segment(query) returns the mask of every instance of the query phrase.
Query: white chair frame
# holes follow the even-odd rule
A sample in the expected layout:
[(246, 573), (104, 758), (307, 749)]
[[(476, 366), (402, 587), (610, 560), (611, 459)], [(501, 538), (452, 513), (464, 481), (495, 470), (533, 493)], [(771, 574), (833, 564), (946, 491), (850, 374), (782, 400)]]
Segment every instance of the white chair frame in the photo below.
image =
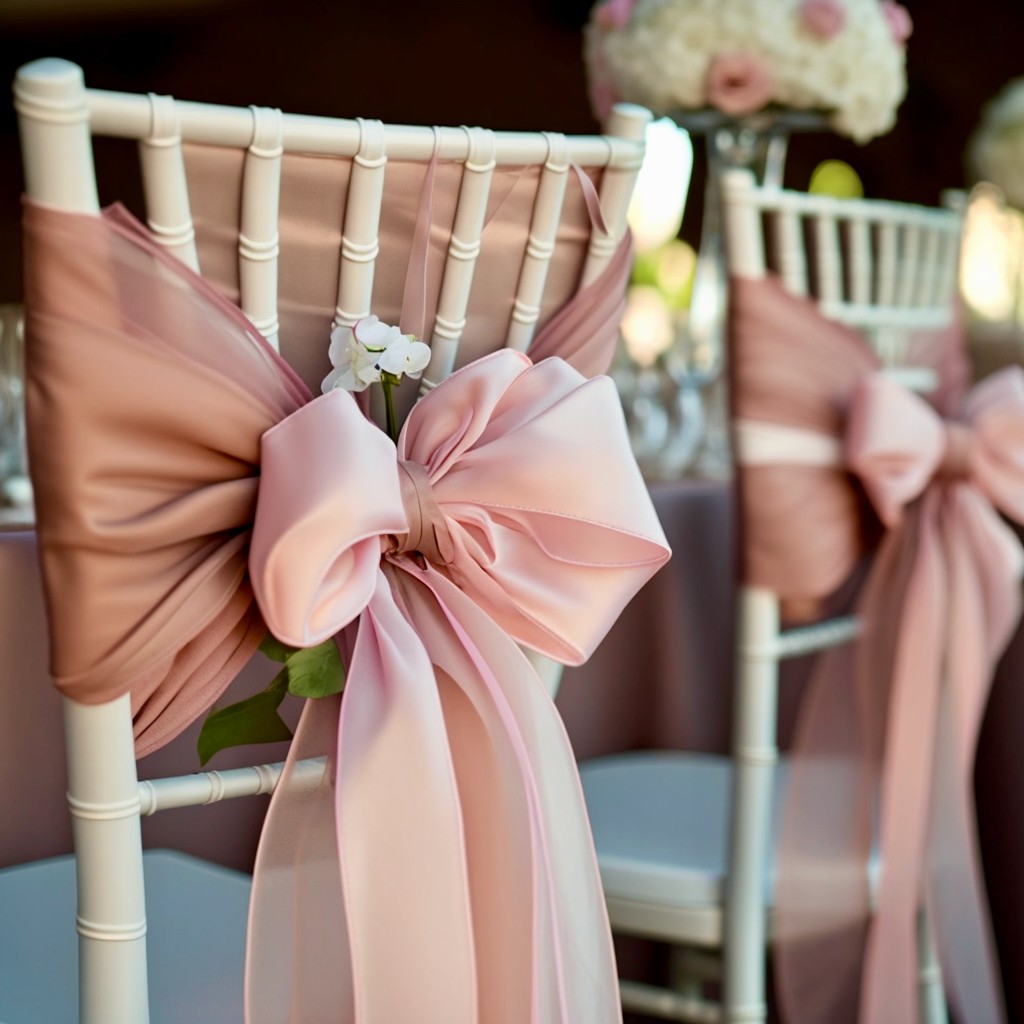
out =
[[(65, 61), (45, 58), (19, 70), (15, 86), (27, 196), (40, 203), (69, 211), (99, 213), (92, 149), (93, 134), (138, 139), (148, 223), (157, 241), (195, 270), (198, 266), (182, 149), (183, 141), (235, 146), (246, 151), (239, 255), (241, 308), (273, 344), (277, 336), (278, 196), (282, 153), (293, 152), (354, 157), (345, 218), (335, 324), (350, 324), (369, 313), (387, 159), (429, 161), (435, 149), (435, 129), (289, 114), (266, 108), (243, 109), (86, 89), (81, 69)], [(140, 814), (272, 791), (280, 775), (281, 764), (138, 782), (128, 696), (107, 703), (89, 706), (64, 699), (69, 801), (77, 862), (80, 1020), (85, 1024), (147, 1024), (150, 1018), (147, 982), (145, 897)], [(431, 342), (433, 355), (423, 383), (429, 389), (452, 371), (470, 294), (492, 170), (497, 164), (543, 166), (507, 344), (524, 350), (533, 336), (571, 165), (603, 169), (599, 198), (610, 234), (593, 233), (581, 272), (582, 285), (599, 277), (625, 232), (627, 207), (642, 159), (648, 111), (622, 104), (612, 113), (604, 135), (568, 137), (552, 133), (439, 128), (439, 158), (463, 162), (464, 173)], [(301, 769), (313, 785), (322, 775), (323, 763), (311, 760)], [(541, 665), (553, 690), (558, 676), (549, 666)]]
[[(856, 618), (846, 617), (782, 631), (778, 596), (768, 590), (743, 586), (738, 596), (737, 652), (731, 749), (729, 758), (691, 753), (615, 755), (580, 766), (594, 822), (596, 845), (605, 885), (613, 931), (672, 943), (676, 957), (670, 989), (623, 980), (623, 1006), (655, 1017), (698, 1024), (763, 1024), (767, 1019), (766, 952), (771, 931), (771, 896), (766, 878), (778, 801), (777, 697), (780, 662), (853, 641), (859, 632)], [(887, 372), (917, 390), (928, 391), (937, 383), (932, 368), (908, 365), (907, 337), (910, 331), (941, 328), (950, 322), (956, 294), (961, 212), (884, 201), (844, 200), (758, 185), (750, 172), (732, 169), (723, 176), (725, 247), (730, 274), (762, 279), (772, 268), (790, 293), (813, 298), (824, 316), (862, 331), (880, 356)], [(665, 790), (677, 794), (680, 813), (694, 812), (693, 829), (708, 829), (707, 805), (695, 813), (694, 778), (717, 779), (729, 806), (721, 812), (727, 828), (715, 867), (672, 862), (672, 867), (717, 875), (724, 898), (716, 902), (690, 903), (649, 897), (634, 880), (666, 870), (651, 854), (645, 838), (616, 837), (603, 850), (602, 819), (612, 820), (623, 803), (644, 798), (628, 777), (639, 766), (649, 780), (664, 769), (672, 773)], [(919, 980), (923, 1024), (945, 1024), (947, 1018), (940, 973), (924, 915), (919, 920)], [(721, 983), (721, 1001), (704, 996), (704, 981)], [(623, 867), (633, 874), (633, 883), (623, 883)]]
[[(748, 278), (764, 278), (771, 263), (778, 267), (784, 288), (795, 296), (812, 294), (802, 238), (802, 220), (813, 224), (817, 289), (814, 294), (823, 316), (861, 331), (879, 355), (888, 374), (925, 393), (938, 383), (933, 369), (906, 365), (909, 332), (947, 327), (952, 318), (956, 293), (962, 218), (958, 211), (881, 201), (839, 199), (755, 186), (752, 176), (742, 171), (726, 174), (723, 192), (730, 272)], [(732, 801), (729, 879), (725, 926), (725, 986), (727, 1010), (735, 1021), (759, 1019), (743, 1014), (764, 1001), (764, 950), (766, 946), (764, 865), (773, 805), (778, 668), (781, 661), (854, 641), (859, 627), (855, 618), (836, 619), (782, 633), (778, 596), (761, 588), (741, 587), (739, 601), (738, 638), (738, 679), (732, 756), (735, 764)], [(923, 914), (919, 922), (919, 978), (923, 1023), (935, 1024), (946, 1019), (942, 980)], [(775, 253), (771, 261), (764, 242), (764, 218), (775, 223)]]

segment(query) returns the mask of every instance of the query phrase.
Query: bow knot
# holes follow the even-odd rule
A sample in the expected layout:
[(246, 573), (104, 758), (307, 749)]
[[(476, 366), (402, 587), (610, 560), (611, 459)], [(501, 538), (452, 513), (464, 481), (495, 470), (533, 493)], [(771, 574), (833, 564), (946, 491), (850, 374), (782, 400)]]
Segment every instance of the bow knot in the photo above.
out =
[[(266, 834), (291, 836), (335, 816), (344, 916), (360, 957), (383, 972), (397, 962), (415, 966), (421, 990), (443, 975), (458, 979), (438, 989), (430, 1019), (461, 1022), (479, 1019), (474, 992), (500, 988), (518, 1001), (507, 1019), (527, 1020), (532, 1005), (563, 985), (570, 1011), (549, 1001), (536, 1018), (554, 1022), (618, 1018), (611, 954), (602, 941), (558, 982), (551, 973), (606, 930), (597, 873), (580, 874), (581, 858), (592, 858), (583, 805), (573, 794), (573, 762), (549, 697), (513, 640), (571, 663), (588, 655), (632, 592), (668, 558), (661, 531), (635, 466), (611, 381), (587, 381), (559, 359), (536, 364), (507, 349), (463, 368), (425, 396), (412, 410), (396, 445), (364, 418), (349, 394), (336, 389), (305, 405), (262, 435), (260, 486), (249, 559), (253, 590), (268, 627), (281, 641), (306, 646), (343, 630), (347, 677), (335, 742), (338, 757), (328, 811), (294, 827), (272, 806)], [(369, 970), (354, 975), (359, 1021), (409, 1020), (405, 998)], [(403, 911), (400, 936), (378, 926), (394, 913), (395, 882), (431, 897)], [(538, 967), (533, 989), (522, 983), (507, 945), (530, 952)], [(548, 895), (571, 886), (580, 893), (571, 913), (549, 919)], [(332, 711), (314, 702), (293, 748)], [(500, 905), (501, 935), (493, 931), (480, 908)], [(422, 943), (426, 934), (446, 935), (444, 943)]]
[(949, 482), (962, 482), (971, 478), (973, 466), (973, 432), (969, 426), (961, 422), (944, 420), (945, 444), (942, 459), (935, 474), (936, 478)]
[(409, 522), (409, 530), (407, 534), (396, 536), (387, 553), (395, 556), (418, 551), (429, 563), (437, 566), (449, 566), (454, 560), (454, 546), (447, 520), (438, 503), (426, 468), (419, 463), (398, 459), (398, 466), (402, 505)]
[(882, 522), (889, 528), (899, 524), (905, 507), (921, 496), (932, 482), (972, 482), (995, 506), (1019, 521), (1024, 513), (1024, 375), (1017, 367), (994, 375), (973, 389), (965, 406), (965, 420), (945, 420), (927, 401), (879, 373), (867, 377), (853, 393), (846, 433), (847, 466), (860, 478)]

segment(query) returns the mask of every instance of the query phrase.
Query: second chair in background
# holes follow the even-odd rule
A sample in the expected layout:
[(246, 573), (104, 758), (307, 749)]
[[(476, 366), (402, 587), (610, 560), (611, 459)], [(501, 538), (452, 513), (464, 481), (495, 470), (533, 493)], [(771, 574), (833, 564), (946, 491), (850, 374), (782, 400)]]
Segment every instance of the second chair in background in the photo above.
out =
[[(801, 821), (782, 825), (788, 782), (812, 786), (823, 757), (845, 765), (841, 795), (861, 795), (863, 752), (847, 735), (834, 752), (819, 749), (792, 768), (778, 758), (776, 731), (779, 662), (841, 645), (855, 653), (863, 623), (855, 616), (825, 619), (822, 604), (879, 542), (880, 524), (841, 458), (852, 393), (878, 369), (920, 391), (953, 391), (964, 384), (954, 345), (959, 216), (954, 211), (863, 200), (840, 200), (755, 185), (752, 175), (739, 171), (726, 174), (724, 194), (730, 284), (734, 431), (739, 480), (742, 562), (732, 744), (729, 756), (663, 752), (616, 755), (583, 764), (582, 773), (613, 930), (668, 942), (677, 951), (669, 989), (624, 982), (624, 1005), (680, 1022), (760, 1022), (767, 1019), (766, 949), (786, 931), (785, 949), (796, 950), (796, 975), (781, 963), (787, 1020), (856, 1020), (859, 982), (846, 970), (862, 949), (871, 880), (877, 876), (876, 854), (864, 847), (853, 865), (843, 841), (864, 822), (830, 822), (846, 829), (833, 851), (817, 850), (824, 889), (847, 887), (843, 913), (801, 904), (808, 892), (790, 886), (799, 844)], [(923, 925), (918, 983), (927, 1022), (945, 1020), (942, 990)], [(836, 957), (834, 963), (818, 962), (821, 985), (799, 989), (809, 939)], [(831, 663), (850, 678), (819, 681), (811, 699), (846, 685), (856, 719), (851, 652)], [(776, 881), (805, 914), (774, 913)], [(828, 947), (828, 935), (846, 927), (845, 946)], [(807, 711), (797, 741), (806, 741)], [(708, 995), (719, 982), (722, 999)], [(780, 837), (789, 852), (777, 855)]]

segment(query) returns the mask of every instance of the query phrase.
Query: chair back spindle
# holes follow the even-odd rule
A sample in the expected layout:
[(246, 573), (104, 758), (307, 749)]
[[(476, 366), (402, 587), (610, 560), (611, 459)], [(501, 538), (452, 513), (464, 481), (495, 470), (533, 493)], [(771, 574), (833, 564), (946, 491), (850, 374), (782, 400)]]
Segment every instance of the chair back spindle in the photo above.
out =
[(139, 156), (148, 226), (157, 241), (194, 271), (200, 271), (195, 242), (195, 232), (192, 219), (178, 114), (174, 98), (150, 93), (152, 124), (150, 132), (139, 141)]
[(599, 192), (607, 233), (592, 231), (586, 262), (583, 269), (582, 282), (584, 286), (597, 279), (609, 263), (626, 228), (627, 213), (643, 157), (642, 151), (637, 145), (643, 141), (651, 115), (645, 108), (632, 104), (618, 104), (613, 109), (606, 126), (606, 141), (610, 151), (602, 178)]
[(387, 162), (383, 124), (379, 120), (357, 119), (360, 131), (358, 149), (354, 156), (343, 226), (337, 302), (333, 326), (351, 327), (360, 319), (370, 315), (376, 258), (379, 254), (379, 225)]
[(240, 229), (238, 243), (240, 294), (241, 309), (274, 348), (278, 348), (278, 331), (277, 290), (279, 247), (278, 215), (283, 147), (283, 126), (281, 110), (252, 106), (253, 134), (245, 156)]
[(521, 271), (506, 342), (507, 347), (520, 351), (526, 351), (534, 335), (541, 308), (540, 303), (554, 250), (570, 168), (564, 134), (544, 133), (549, 145), (548, 158), (543, 165), (532, 217), (526, 252)]
[(426, 392), (446, 378), (454, 368), (460, 340), (466, 325), (466, 312), (481, 242), (493, 174), (496, 165), (494, 134), (486, 129), (466, 128), (468, 147), (454, 220), (433, 328), (430, 335), (431, 359), (422, 377), (421, 391)]

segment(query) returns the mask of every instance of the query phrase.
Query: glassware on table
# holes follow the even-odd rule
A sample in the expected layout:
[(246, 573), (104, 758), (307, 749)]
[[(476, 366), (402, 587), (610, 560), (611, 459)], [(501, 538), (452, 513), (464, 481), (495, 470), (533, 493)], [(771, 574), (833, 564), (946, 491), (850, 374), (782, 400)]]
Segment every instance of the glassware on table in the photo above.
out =
[(691, 467), (705, 433), (704, 410), (700, 392), (706, 382), (693, 372), (691, 361), (683, 354), (688, 341), (684, 329), (685, 311), (671, 311), (660, 292), (635, 286), (630, 289), (626, 316), (623, 322), (623, 342), (611, 371), (620, 394), (634, 454), (646, 480), (669, 481), (681, 478)]
[(0, 505), (6, 518), (20, 514), (30, 514), (32, 505), (32, 491), (28, 475), (24, 409), (24, 331), (23, 306), (19, 304), (0, 304)]

